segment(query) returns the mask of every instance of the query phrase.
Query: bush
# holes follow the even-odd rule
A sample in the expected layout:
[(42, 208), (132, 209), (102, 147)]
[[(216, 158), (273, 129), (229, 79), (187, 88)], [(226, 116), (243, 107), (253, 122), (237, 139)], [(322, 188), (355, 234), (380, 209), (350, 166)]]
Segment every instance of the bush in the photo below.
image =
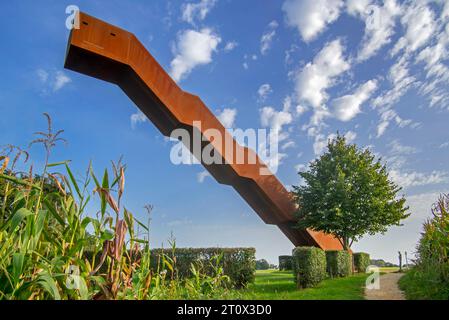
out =
[(280, 256), (279, 257), (279, 270), (293, 270), (293, 266), (292, 264), (293, 260), (292, 256), (286, 255), (282, 255)]
[(271, 266), (268, 262), (268, 261), (264, 259), (261, 259), (256, 261), (256, 270), (266, 270), (270, 269), (270, 265)]
[(327, 272), (330, 277), (343, 277), (347, 276), (352, 273), (352, 260), (351, 255), (348, 251), (340, 250), (330, 250), (325, 252), (326, 254)]
[(298, 247), (293, 250), (293, 270), (296, 282), (299, 288), (304, 288), (316, 286), (319, 283), (326, 277), (326, 256), (324, 251), (318, 248), (314, 247)]
[(204, 274), (210, 274), (214, 272), (216, 266), (214, 264), (214, 257), (219, 256), (218, 263), (219, 267), (223, 268), (224, 274), (228, 276), (233, 286), (237, 288), (246, 287), (247, 284), (253, 282), (255, 278), (255, 271), (256, 267), (255, 256), (255, 248), (176, 248), (175, 250), (171, 249), (155, 249), (151, 251), (151, 263), (152, 269), (156, 270), (161, 264), (161, 260), (163, 256), (171, 258), (174, 262), (177, 272), (176, 276), (180, 278), (192, 277), (191, 265), (193, 264), (196, 269), (200, 269)]
[(359, 253), (353, 253), (353, 260), (355, 271), (355, 272), (364, 273), (371, 262), (369, 253), (357, 252)]

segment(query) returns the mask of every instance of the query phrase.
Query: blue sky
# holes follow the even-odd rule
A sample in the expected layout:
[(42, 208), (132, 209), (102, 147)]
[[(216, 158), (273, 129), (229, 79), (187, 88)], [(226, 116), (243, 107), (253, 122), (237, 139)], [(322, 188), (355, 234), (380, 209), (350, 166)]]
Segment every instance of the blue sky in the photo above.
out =
[[(75, 171), (81, 175), (91, 159), (97, 171), (109, 165), (109, 161), (123, 155), (128, 166), (125, 202), (127, 207), (139, 217), (145, 217), (143, 205), (150, 202), (155, 207), (152, 218), (152, 242), (157, 247), (173, 233), (179, 246), (255, 246), (258, 256), (277, 263), (277, 256), (291, 252), (292, 245), (276, 227), (265, 225), (232, 188), (218, 184), (198, 165), (172, 165), (169, 156), (172, 145), (138, 111), (129, 99), (115, 86), (63, 69), (64, 56), (69, 31), (65, 27), (65, 8), (73, 3), (83, 11), (133, 32), (161, 64), (184, 89), (198, 95), (227, 126), (246, 129), (268, 127), (281, 132), (281, 160), (277, 175), (287, 187), (301, 182), (296, 172), (321, 153), (327, 140), (338, 131), (360, 146), (367, 147), (387, 161), (392, 178), (404, 188), (413, 215), (400, 227), (394, 227), (384, 236), (366, 237), (354, 246), (355, 250), (368, 251), (374, 257), (396, 261), (397, 250), (413, 252), (424, 220), (430, 216), (430, 206), (449, 185), (449, 86), (449, 2), (444, 0), (398, 1), (359, 0), (355, 1), (326, 0), (242, 1), (219, 0), (169, 1), (60, 1), (3, 2), (0, 6), (0, 27), (2, 31), (0, 95), (0, 144), (28, 145), (34, 131), (45, 128), (44, 111), (52, 115), (55, 127), (64, 129), (68, 145), (55, 149), (53, 160), (71, 159)], [(43, 154), (38, 147), (32, 147), (34, 166), (42, 165)]]

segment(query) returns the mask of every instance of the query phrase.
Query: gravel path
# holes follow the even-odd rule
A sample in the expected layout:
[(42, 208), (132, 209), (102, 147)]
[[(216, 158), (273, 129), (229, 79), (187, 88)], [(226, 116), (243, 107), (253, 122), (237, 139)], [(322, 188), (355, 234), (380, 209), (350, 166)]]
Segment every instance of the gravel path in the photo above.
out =
[(388, 273), (380, 276), (380, 289), (376, 290), (376, 289), (369, 290), (365, 288), (365, 298), (368, 300), (405, 300), (403, 292), (399, 289), (398, 285), (398, 281), (403, 275), (403, 273)]

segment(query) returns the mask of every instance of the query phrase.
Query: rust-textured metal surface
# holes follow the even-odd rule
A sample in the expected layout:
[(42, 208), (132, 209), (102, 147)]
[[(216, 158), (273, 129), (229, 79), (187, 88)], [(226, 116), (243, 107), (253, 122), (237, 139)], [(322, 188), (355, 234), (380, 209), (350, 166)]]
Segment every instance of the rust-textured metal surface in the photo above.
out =
[[(230, 185), (244, 198), (265, 223), (277, 225), (295, 246), (316, 246), (326, 250), (342, 248), (340, 242), (332, 236), (313, 231), (294, 228), (295, 222), (294, 214), (295, 206), (289, 193), (273, 174), (260, 175), (260, 169), (267, 167), (251, 149), (240, 146), (201, 100), (196, 96), (184, 91), (177, 85), (133, 34), (83, 13), (79, 13), (81, 28), (72, 30), (68, 45), (65, 64), (66, 68), (118, 85), (166, 137), (175, 129), (184, 128), (192, 132), (201, 133), (206, 140), (202, 147), (211, 144), (225, 164), (203, 165), (219, 183)], [(210, 139), (204, 135), (206, 129), (217, 129), (223, 137), (227, 136), (232, 143), (232, 152), (224, 152), (226, 139)], [(257, 160), (255, 164), (236, 164), (236, 155), (240, 152), (253, 155)], [(197, 121), (201, 122), (200, 128), (193, 123)], [(229, 151), (229, 144), (225, 149)]]

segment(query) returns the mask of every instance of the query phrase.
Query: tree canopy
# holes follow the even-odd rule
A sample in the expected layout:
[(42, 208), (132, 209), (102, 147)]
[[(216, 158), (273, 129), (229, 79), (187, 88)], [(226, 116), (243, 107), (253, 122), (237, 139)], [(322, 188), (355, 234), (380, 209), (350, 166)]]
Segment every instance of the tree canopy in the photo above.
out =
[(328, 141), (328, 150), (317, 159), (311, 162), (307, 171), (299, 173), (305, 182), (299, 186), (294, 186), (294, 196), (299, 206), (297, 211), (298, 225), (303, 228), (307, 228), (335, 235), (346, 250), (350, 248), (353, 242), (366, 234), (386, 233), (388, 227), (394, 225), (401, 225), (401, 221), (410, 215), (403, 196), (397, 196), (401, 188), (390, 180), (386, 166), (381, 163), (381, 159), (376, 159), (369, 149), (360, 149), (354, 144), (347, 144), (345, 137), (338, 134), (334, 140)]

